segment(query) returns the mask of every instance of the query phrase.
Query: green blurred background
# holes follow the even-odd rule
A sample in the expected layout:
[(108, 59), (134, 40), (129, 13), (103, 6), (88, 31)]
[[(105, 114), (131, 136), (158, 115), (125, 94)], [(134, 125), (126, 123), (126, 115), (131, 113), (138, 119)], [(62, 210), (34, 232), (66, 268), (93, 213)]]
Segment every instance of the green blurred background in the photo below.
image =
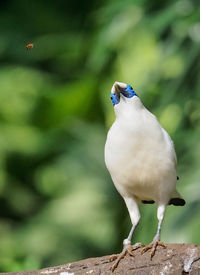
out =
[[(132, 85), (141, 98), (146, 107), (152, 111), (172, 137), (174, 141), (178, 157), (179, 190), (188, 203), (185, 207), (168, 207), (162, 233), (162, 240), (166, 242), (191, 242), (200, 244), (200, 187), (200, 76), (200, 15), (199, 2), (194, 0), (167, 1), (137, 0), (118, 1), (114, 0), (88, 1), (67, 0), (49, 1), (5, 0), (0, 2), (0, 164), (0, 271), (14, 271), (40, 268), (121, 251), (123, 241), (132, 226), (122, 198), (118, 194), (105, 167), (103, 154), (106, 134), (114, 119), (113, 109), (109, 96), (111, 87), (114, 81), (121, 81)], [(152, 240), (157, 228), (156, 206), (141, 206), (142, 218), (134, 237), (134, 242), (142, 242), (146, 244)], [(24, 47), (28, 43), (34, 43), (34, 49), (28, 50)]]

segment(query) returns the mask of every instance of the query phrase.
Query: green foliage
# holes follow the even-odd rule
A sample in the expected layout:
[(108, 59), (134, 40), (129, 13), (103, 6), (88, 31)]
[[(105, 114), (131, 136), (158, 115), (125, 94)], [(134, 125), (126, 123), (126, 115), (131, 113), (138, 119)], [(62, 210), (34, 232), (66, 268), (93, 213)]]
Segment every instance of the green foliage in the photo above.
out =
[[(178, 156), (178, 173), (180, 177), (178, 188), (188, 203), (184, 208), (169, 207), (164, 224), (162, 239), (167, 242), (189, 242), (200, 243), (199, 231), (200, 195), (199, 189), (200, 121), (200, 83), (199, 78), (200, 46), (200, 12), (198, 3), (194, 0), (167, 1), (165, 5), (162, 1), (112, 1), (36, 1), (14, 0), (0, 3), (0, 56), (2, 60), (0, 70), (0, 223), (0, 272), (34, 269), (117, 252), (121, 249), (123, 238), (128, 234), (131, 224), (123, 201), (115, 189), (104, 164), (103, 152), (106, 133), (114, 118), (113, 108), (109, 98), (109, 92), (114, 81), (130, 83), (138, 93), (147, 108), (153, 112), (173, 138)], [(134, 241), (147, 243), (151, 241), (156, 229), (156, 206), (141, 206), (142, 219), (134, 237)], [(25, 48), (26, 43), (34, 43), (34, 48), (29, 50)]]

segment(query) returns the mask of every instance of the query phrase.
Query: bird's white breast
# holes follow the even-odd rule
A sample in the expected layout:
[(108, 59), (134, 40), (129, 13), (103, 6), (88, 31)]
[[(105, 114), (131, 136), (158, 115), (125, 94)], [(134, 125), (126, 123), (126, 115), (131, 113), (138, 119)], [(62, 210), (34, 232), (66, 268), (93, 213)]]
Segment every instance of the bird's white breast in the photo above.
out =
[[(169, 198), (175, 189), (176, 179), (176, 172), (175, 167), (176, 157), (172, 141), (166, 132), (160, 125), (155, 117), (136, 99), (135, 106), (125, 104), (126, 109), (124, 114), (118, 114), (116, 119), (108, 133), (105, 148), (105, 161), (114, 183), (116, 187), (122, 196), (129, 196), (133, 195), (144, 200), (153, 200), (158, 201), (162, 195), (159, 190), (167, 189), (165, 193), (169, 193)], [(124, 106), (120, 106), (122, 112)]]

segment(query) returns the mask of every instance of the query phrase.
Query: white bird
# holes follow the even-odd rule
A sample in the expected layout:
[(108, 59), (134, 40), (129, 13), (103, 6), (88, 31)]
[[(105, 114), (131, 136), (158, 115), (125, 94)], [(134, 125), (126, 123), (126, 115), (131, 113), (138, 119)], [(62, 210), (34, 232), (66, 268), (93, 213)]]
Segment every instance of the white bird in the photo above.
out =
[(115, 82), (111, 90), (111, 98), (116, 116), (116, 118), (108, 133), (105, 148), (105, 162), (114, 184), (116, 188), (123, 198), (128, 209), (132, 225), (131, 231), (128, 236), (123, 242), (124, 248), (114, 267), (115, 268), (120, 260), (127, 252), (131, 254), (131, 242), (133, 233), (140, 219), (139, 202), (148, 203), (156, 203), (158, 206), (157, 211), (158, 225), (157, 232), (151, 244), (143, 250), (152, 249), (151, 258), (155, 253), (157, 245), (164, 245), (160, 240), (161, 227), (165, 213), (166, 207), (169, 204), (184, 206), (185, 202), (176, 189), (176, 182), (178, 178), (176, 172), (177, 159), (173, 143), (169, 135), (162, 127), (155, 116), (145, 108), (140, 99), (131, 86), (120, 82)]

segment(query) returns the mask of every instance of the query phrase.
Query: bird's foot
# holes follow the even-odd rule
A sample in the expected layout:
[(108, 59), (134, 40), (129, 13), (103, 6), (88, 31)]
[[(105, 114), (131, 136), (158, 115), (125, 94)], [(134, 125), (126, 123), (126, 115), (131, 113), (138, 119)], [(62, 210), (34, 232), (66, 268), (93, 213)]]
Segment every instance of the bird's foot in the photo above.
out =
[(158, 246), (163, 246), (161, 247), (166, 248), (166, 246), (163, 242), (157, 241), (153, 241), (153, 242), (143, 248), (141, 253), (143, 254), (147, 251), (151, 249), (151, 251), (150, 258), (152, 259), (155, 254), (157, 247)]
[(110, 257), (110, 261), (115, 261), (111, 268), (112, 273), (117, 267), (120, 261), (128, 254), (131, 256), (135, 256), (134, 255), (133, 251), (137, 250), (139, 248), (144, 246), (144, 245), (140, 243), (136, 243), (136, 244), (132, 246), (133, 245), (131, 245), (124, 247), (124, 248), (120, 254), (115, 254), (111, 256)]

